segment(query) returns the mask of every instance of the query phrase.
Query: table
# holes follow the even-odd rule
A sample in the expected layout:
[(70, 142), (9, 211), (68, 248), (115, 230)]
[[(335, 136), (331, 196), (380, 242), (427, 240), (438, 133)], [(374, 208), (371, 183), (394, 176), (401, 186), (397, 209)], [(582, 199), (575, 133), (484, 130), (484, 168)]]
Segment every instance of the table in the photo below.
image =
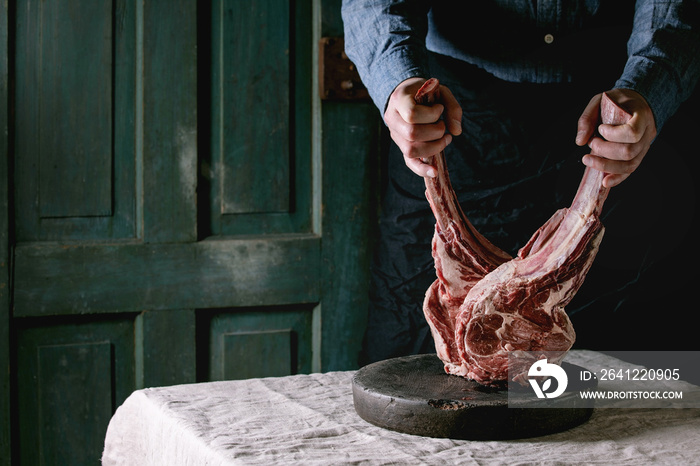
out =
[[(568, 431), (536, 438), (505, 441), (474, 441), (428, 438), (394, 432), (370, 425), (354, 412), (351, 381), (354, 371), (347, 371), (152, 388), (135, 391), (116, 411), (108, 427), (102, 464), (156, 465), (317, 464), (441, 464), (487, 465), (494, 464), (603, 464), (627, 465), (650, 464), (700, 464), (700, 409), (663, 409), (615, 408), (595, 409), (589, 422)], [(621, 361), (601, 353), (576, 349), (567, 356), (567, 361), (595, 371)], [(690, 390), (698, 387), (684, 382)]]

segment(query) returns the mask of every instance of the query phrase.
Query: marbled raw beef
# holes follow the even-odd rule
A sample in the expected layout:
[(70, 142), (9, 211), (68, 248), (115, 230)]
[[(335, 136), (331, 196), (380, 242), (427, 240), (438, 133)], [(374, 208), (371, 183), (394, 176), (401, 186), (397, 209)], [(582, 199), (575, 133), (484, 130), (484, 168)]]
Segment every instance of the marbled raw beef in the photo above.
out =
[[(523, 381), (527, 368), (539, 354), (549, 354), (549, 363), (559, 363), (575, 341), (575, 332), (564, 308), (571, 300), (581, 285), (594, 260), (604, 232), (599, 216), (609, 190), (602, 185), (604, 173), (587, 168), (571, 206), (557, 211), (532, 237), (514, 259), (491, 243), (476, 230), (463, 213), (449, 180), (444, 153), (432, 157), (431, 163), (437, 167), (437, 177), (426, 177), (426, 195), (436, 219), (432, 248), (437, 278), (426, 293), (423, 309), (434, 339), (438, 357), (444, 362), (447, 373), (466, 377), (485, 385), (500, 385), (508, 379), (508, 355), (523, 355), (522, 364), (515, 370), (511, 367), (511, 380)], [(601, 105), (602, 121), (608, 124), (623, 124), (630, 116), (604, 95)], [(416, 102), (429, 105), (439, 99), (439, 81), (432, 79), (426, 82), (416, 95)], [(550, 352), (559, 355), (552, 360)]]

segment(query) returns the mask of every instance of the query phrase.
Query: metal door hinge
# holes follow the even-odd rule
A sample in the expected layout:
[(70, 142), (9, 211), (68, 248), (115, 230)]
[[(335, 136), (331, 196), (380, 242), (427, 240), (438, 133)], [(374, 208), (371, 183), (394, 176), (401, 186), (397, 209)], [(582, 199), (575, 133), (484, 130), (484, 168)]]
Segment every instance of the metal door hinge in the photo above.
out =
[(323, 37), (319, 42), (319, 89), (321, 100), (369, 100), (369, 94), (362, 82), (355, 66), (346, 55), (344, 49), (344, 39), (340, 37)]

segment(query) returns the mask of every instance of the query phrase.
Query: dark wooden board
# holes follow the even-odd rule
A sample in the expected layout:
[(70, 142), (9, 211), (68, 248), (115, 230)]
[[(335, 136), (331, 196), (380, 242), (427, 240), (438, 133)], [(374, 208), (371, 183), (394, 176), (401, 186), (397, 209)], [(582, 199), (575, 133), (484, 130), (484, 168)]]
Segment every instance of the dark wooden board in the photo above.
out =
[[(472, 381), (445, 373), (442, 362), (433, 354), (402, 357), (378, 362), (364, 367), (357, 372), (352, 380), (354, 405), (357, 412), (363, 419), (377, 426), (400, 432), (431, 437), (462, 439), (508, 439), (533, 437), (564, 431), (588, 421), (593, 409), (592, 403), (580, 400), (577, 395), (579, 390), (596, 388), (597, 381), (582, 382), (570, 377), (567, 391), (558, 398), (546, 401), (553, 407), (544, 407), (532, 392), (524, 392), (517, 400), (517, 407), (508, 407), (508, 391), (484, 387)], [(584, 369), (565, 362), (563, 366), (569, 374), (578, 373)]]

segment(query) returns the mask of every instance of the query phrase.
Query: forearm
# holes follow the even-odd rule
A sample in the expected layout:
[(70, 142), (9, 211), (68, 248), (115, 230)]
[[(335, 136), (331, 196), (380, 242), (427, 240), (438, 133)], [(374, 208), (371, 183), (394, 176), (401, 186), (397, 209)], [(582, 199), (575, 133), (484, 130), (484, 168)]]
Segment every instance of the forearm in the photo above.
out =
[(397, 85), (408, 78), (417, 76), (428, 77), (425, 41), (427, 30), (427, 12), (430, 6), (423, 0), (384, 1), (370, 0), (343, 0), (342, 13), (344, 24), (346, 53), (355, 65), (376, 106), (383, 115), (390, 95)]
[(662, 3), (649, 0), (637, 0), (633, 29), (628, 45), (628, 60), (622, 75), (614, 87), (634, 89), (646, 99), (654, 115), (657, 132), (676, 111), (682, 102), (690, 96), (700, 75), (700, 0), (674, 0)]

